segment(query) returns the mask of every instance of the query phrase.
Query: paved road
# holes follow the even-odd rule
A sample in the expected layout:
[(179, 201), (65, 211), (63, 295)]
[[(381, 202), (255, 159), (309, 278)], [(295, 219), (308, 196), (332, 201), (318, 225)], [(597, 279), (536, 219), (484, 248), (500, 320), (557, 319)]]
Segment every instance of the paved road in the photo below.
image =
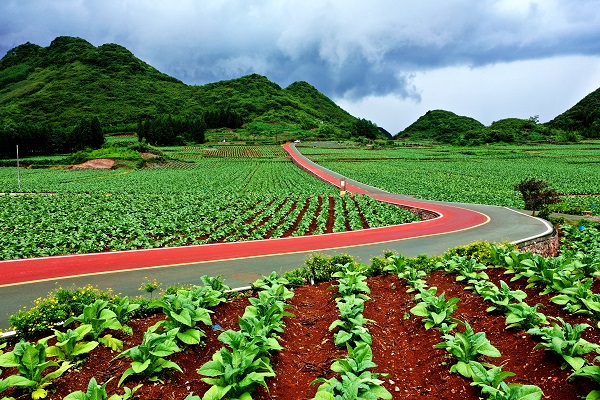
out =
[[(0, 329), (8, 326), (8, 317), (24, 306), (30, 306), (35, 299), (59, 287), (77, 287), (91, 284), (101, 289), (112, 288), (115, 293), (132, 296), (144, 294), (138, 290), (146, 276), (159, 281), (163, 286), (200, 283), (199, 276), (206, 275), (224, 277), (227, 284), (233, 287), (246, 286), (262, 274), (267, 274), (273, 271), (282, 272), (302, 266), (310, 254), (315, 253), (314, 249), (327, 249), (317, 251), (324, 254), (348, 253), (365, 264), (373, 257), (382, 255), (385, 250), (392, 250), (408, 256), (441, 254), (451, 248), (478, 240), (487, 240), (493, 242), (521, 242), (550, 233), (551, 227), (544, 221), (504, 207), (436, 202), (422, 202), (424, 208), (452, 210), (446, 206), (458, 207), (458, 210), (471, 210), (486, 217), (484, 222), (471, 223), (474, 227), (463, 227), (456, 231), (448, 233), (429, 231), (423, 236), (417, 227), (430, 225), (434, 220), (402, 228), (413, 230), (409, 235), (403, 234), (400, 239), (383, 241), (376, 237), (373, 244), (354, 244), (351, 240), (340, 246), (330, 245), (313, 247), (309, 250), (295, 249), (291, 251), (285, 241), (268, 240), (270, 247), (276, 247), (276, 254), (262, 255), (255, 254), (248, 256), (241, 252), (239, 257), (229, 254), (230, 259), (220, 260), (166, 262), (155, 251), (149, 253), (157, 256), (148, 264), (140, 266), (134, 270), (104, 271), (85, 275), (61, 278), (60, 275), (70, 275), (62, 272), (55, 277), (32, 282), (0, 284)], [(384, 196), (388, 201), (417, 202), (412, 198), (388, 193), (351, 180), (346, 180), (348, 188), (354, 191), (369, 191), (375, 196)], [(39, 272), (51, 272), (74, 259), (57, 257), (34, 268)], [(10, 268), (9, 263), (0, 261), (0, 282)], [(332, 183), (339, 184), (340, 175), (326, 170), (333, 179)], [(129, 259), (142, 259), (141, 252), (129, 252)], [(76, 256), (82, 262), (87, 259)], [(124, 261), (119, 267), (127, 266)]]

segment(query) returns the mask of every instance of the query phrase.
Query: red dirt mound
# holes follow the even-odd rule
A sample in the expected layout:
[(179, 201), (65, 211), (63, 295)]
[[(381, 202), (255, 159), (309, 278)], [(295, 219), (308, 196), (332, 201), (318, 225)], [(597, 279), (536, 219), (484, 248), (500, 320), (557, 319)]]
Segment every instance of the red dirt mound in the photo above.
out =
[(111, 169), (115, 162), (113, 159), (95, 159), (93, 160), (89, 160), (83, 163), (71, 166), (72, 169)]

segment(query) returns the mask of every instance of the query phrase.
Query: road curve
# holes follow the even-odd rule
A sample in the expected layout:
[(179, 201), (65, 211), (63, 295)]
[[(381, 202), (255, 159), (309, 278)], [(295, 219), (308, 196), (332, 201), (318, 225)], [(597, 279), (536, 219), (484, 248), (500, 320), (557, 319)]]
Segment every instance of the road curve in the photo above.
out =
[[(384, 250), (394, 250), (411, 257), (418, 254), (440, 254), (450, 248), (477, 240), (488, 240), (494, 242), (518, 242), (549, 233), (549, 225), (540, 220), (500, 207), (423, 201), (389, 193), (345, 178), (347, 192), (367, 194), (379, 200), (410, 207), (422, 208), (437, 214), (437, 218), (408, 224), (356, 231), (310, 236), (194, 246), (48, 257), (0, 261), (0, 328), (9, 316), (38, 297), (57, 287), (80, 286), (90, 283), (102, 289), (109, 288), (125, 295), (140, 294), (137, 290), (145, 276), (150, 276), (165, 285), (199, 283), (199, 276), (206, 274), (213, 276), (219, 275), (225, 278), (230, 286), (245, 285), (262, 275), (274, 270), (280, 272), (301, 266), (308, 255), (315, 252), (334, 251), (347, 253), (365, 262), (373, 256), (381, 255)], [(292, 145), (284, 145), (296, 164), (325, 181), (339, 187), (341, 176), (316, 165), (304, 157)]]
[[(435, 218), (414, 223), (362, 230), (309, 236), (191, 246), (60, 256), (0, 261), (0, 287), (10, 285), (68, 277), (168, 265), (193, 263), (288, 253), (294, 253), (390, 242), (403, 239), (435, 235), (469, 229), (489, 222), (489, 217), (483, 213), (453, 206), (400, 199), (382, 193), (373, 193), (366, 188), (350, 183), (346, 186), (347, 192), (369, 194), (378, 200), (409, 207), (422, 208), (439, 215)], [(284, 148), (289, 151), (295, 163), (311, 173), (332, 184), (339, 187), (340, 181), (324, 171), (309, 163), (288, 145)]]

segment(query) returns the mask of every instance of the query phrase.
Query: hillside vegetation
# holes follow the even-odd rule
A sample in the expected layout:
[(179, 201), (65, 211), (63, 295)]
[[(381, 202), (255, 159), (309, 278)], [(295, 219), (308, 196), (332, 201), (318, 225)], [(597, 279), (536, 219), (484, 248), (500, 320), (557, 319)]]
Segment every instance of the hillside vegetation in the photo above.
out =
[(549, 122), (549, 126), (569, 131), (576, 131), (580, 132), (582, 136), (592, 138), (600, 138), (600, 88), (586, 96), (574, 106)]
[[(105, 44), (97, 47), (80, 38), (58, 36), (47, 48), (27, 43), (10, 50), (0, 61), (0, 157), (10, 157), (18, 143), (22, 155), (36, 155), (71, 152), (98, 143), (75, 129), (98, 120), (103, 134), (136, 133), (150, 144), (175, 145), (227, 140), (278, 141), (298, 139), (349, 139), (363, 141), (392, 138), (390, 134), (370, 121), (352, 116), (307, 82), (295, 82), (284, 89), (264, 76), (255, 74), (199, 86), (191, 86), (159, 71), (136, 57), (128, 49), (116, 44)], [(539, 124), (536, 117), (525, 119), (509, 118), (497, 121), (487, 127), (472, 118), (441, 110), (431, 110), (403, 131), (397, 134), (396, 138), (461, 145), (475, 145), (498, 142), (517, 143), (544, 141), (570, 142), (585, 138), (600, 138), (600, 88), (547, 124)]]
[(457, 115), (453, 112), (442, 110), (430, 110), (407, 128), (397, 134), (395, 138), (422, 141), (431, 141), (445, 144), (464, 145), (479, 145), (491, 143), (520, 143), (543, 142), (576, 142), (582, 137), (594, 138), (592, 128), (576, 129), (579, 125), (572, 120), (570, 127), (547, 123), (543, 124), (538, 123), (537, 115), (528, 119), (507, 118), (496, 121), (487, 127), (473, 118)]
[(415, 140), (433, 140), (445, 143), (452, 143), (459, 139), (461, 134), (485, 128), (483, 124), (473, 118), (457, 115), (453, 112), (442, 110), (430, 110), (403, 131), (397, 135), (402, 136)]
[(71, 126), (77, 125), (82, 116), (98, 115), (106, 126), (135, 123), (140, 118), (165, 114), (181, 115), (202, 114), (210, 110), (232, 109), (240, 113), (244, 121), (287, 122), (303, 123), (308, 128), (315, 128), (323, 122), (349, 130), (356, 119), (306, 82), (297, 82), (284, 89), (262, 76), (256, 74), (200, 86), (189, 86), (174, 78), (160, 72), (137, 58), (124, 47), (114, 44), (107, 44), (97, 47), (80, 38), (58, 37), (46, 48), (28, 43), (10, 50), (0, 62), (0, 109), (3, 115), (16, 122), (53, 123)]
[[(256, 133), (265, 124), (297, 127), (305, 131), (303, 135), (329, 138), (359, 136), (386, 138), (375, 125), (367, 121), (368, 130), (360, 132), (364, 122), (346, 112), (308, 83), (297, 82), (284, 89), (262, 76), (256, 74), (200, 86), (191, 86), (165, 74), (137, 58), (125, 48), (116, 44), (107, 44), (97, 47), (80, 38), (58, 37), (47, 47), (26, 43), (11, 50), (0, 61), (0, 113), (3, 117), (0, 123), (0, 147), (14, 149), (14, 144), (21, 144), (25, 153), (29, 147), (32, 153), (42, 153), (39, 138), (48, 137), (54, 138), (42, 146), (52, 152), (74, 150), (68, 139), (73, 129), (84, 120), (98, 117), (105, 133), (137, 131), (139, 122), (171, 117), (180, 121), (174, 124), (162, 121), (154, 125), (168, 130), (182, 123), (195, 125), (194, 129), (227, 128), (233, 129), (251, 125), (248, 133)], [(168, 137), (182, 141), (205, 136), (197, 134), (172, 135), (168, 132), (160, 135), (161, 140)], [(206, 126), (202, 127), (199, 119), (206, 119)]]

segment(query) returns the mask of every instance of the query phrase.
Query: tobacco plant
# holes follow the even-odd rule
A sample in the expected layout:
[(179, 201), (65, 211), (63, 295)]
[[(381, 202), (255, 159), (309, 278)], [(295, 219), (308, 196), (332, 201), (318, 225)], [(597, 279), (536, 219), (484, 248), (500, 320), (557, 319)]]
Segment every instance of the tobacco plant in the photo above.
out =
[(332, 286), (337, 288), (338, 295), (343, 297), (344, 296), (354, 294), (368, 300), (368, 296), (370, 290), (366, 282), (367, 277), (364, 273), (366, 269), (366, 265), (355, 263), (348, 263), (340, 266), (340, 270), (332, 274), (332, 278), (337, 278), (337, 284)]
[[(457, 359), (457, 363), (451, 366), (450, 371), (458, 373), (470, 379), (473, 374), (473, 361), (476, 361), (480, 356), (495, 357), (501, 357), (500, 352), (489, 342), (484, 332), (479, 332), (475, 333), (469, 324), (465, 322), (465, 332), (458, 332), (454, 335), (446, 334), (441, 337), (446, 340), (437, 344), (433, 347), (438, 348), (445, 349)], [(491, 366), (488, 364), (481, 364), (485, 366)]]
[(223, 347), (213, 355), (212, 360), (206, 363), (198, 369), (198, 373), (207, 377), (201, 379), (212, 385), (203, 397), (204, 400), (233, 399), (252, 399), (251, 394), (259, 384), (266, 387), (265, 378), (276, 375), (271, 366), (269, 357), (271, 352), (283, 349), (277, 341), (277, 333), (283, 331), (283, 317), (293, 315), (284, 311), (289, 305), (283, 301), (293, 297), (293, 293), (282, 285), (288, 282), (273, 273), (269, 276), (254, 282), (253, 287), (262, 289), (256, 298), (249, 299), (251, 305), (247, 306), (243, 316), (239, 318), (240, 331), (228, 330), (219, 335), (218, 339), (230, 348)]
[(198, 306), (203, 308), (210, 309), (227, 300), (225, 293), (232, 289), (225, 284), (220, 276), (212, 277), (205, 275), (200, 278), (204, 285), (199, 286), (195, 286), (189, 291), (192, 298), (196, 301)]
[(571, 325), (558, 317), (559, 324), (554, 322), (552, 327), (533, 328), (528, 330), (529, 335), (541, 335), (541, 342), (536, 345), (535, 348), (544, 348), (561, 356), (565, 362), (561, 368), (564, 369), (568, 364), (572, 367), (574, 371), (578, 371), (585, 365), (586, 361), (582, 356), (593, 351), (600, 353), (600, 345), (593, 343), (587, 341), (581, 337), (582, 332), (591, 325), (585, 324), (579, 324)]
[[(18, 377), (9, 377), (0, 381), (0, 392), (9, 387), (15, 387), (25, 388), (30, 394), (32, 399), (39, 399), (47, 397), (48, 393), (45, 388), (51, 384), (53, 380), (59, 377), (73, 365), (65, 361), (60, 364), (55, 361), (47, 360), (47, 346), (44, 342), (35, 344), (22, 340), (16, 344), (13, 350), (0, 355), (0, 367), (16, 367), (18, 372)], [(58, 368), (51, 372), (45, 373), (46, 369), (56, 367)]]
[(164, 358), (182, 350), (177, 346), (177, 328), (165, 332), (157, 333), (158, 325), (156, 324), (145, 331), (141, 344), (126, 350), (119, 354), (114, 359), (129, 357), (132, 361), (131, 365), (122, 375), (118, 383), (119, 387), (130, 375), (141, 375), (151, 382), (163, 382), (159, 379), (159, 375), (163, 370), (172, 369), (182, 372), (181, 368), (175, 363)]
[(69, 329), (65, 332), (54, 330), (54, 335), (53, 335), (42, 340), (39, 342), (46, 343), (51, 337), (56, 337), (57, 341), (55, 345), (48, 347), (46, 351), (48, 356), (57, 358), (58, 360), (63, 361), (67, 360), (78, 364), (83, 361), (83, 357), (97, 347), (99, 343), (96, 341), (84, 341), (84, 339), (92, 329), (90, 325), (85, 324), (78, 327), (73, 330)]
[(258, 290), (267, 289), (276, 285), (286, 285), (290, 283), (285, 277), (281, 277), (274, 271), (268, 276), (263, 275), (261, 279), (256, 280), (252, 285), (253, 288)]
[(249, 301), (252, 305), (247, 306), (243, 315), (243, 318), (250, 317), (254, 317), (267, 319), (270, 324), (282, 323), (282, 319), (287, 316), (293, 317), (294, 315), (284, 310), (290, 306), (283, 301), (292, 297), (293, 297), (293, 292), (281, 285), (277, 285), (277, 284), (265, 290), (260, 291), (257, 298), (250, 298)]
[(338, 332), (334, 333), (335, 344), (339, 346), (344, 345), (347, 343), (366, 342), (370, 345), (372, 341), (371, 335), (364, 325), (372, 321), (363, 316), (364, 304), (364, 299), (354, 294), (336, 299), (337, 307), (340, 313), (340, 318), (334, 321), (329, 328), (330, 331), (339, 328)]
[[(569, 376), (569, 379), (572, 379), (576, 377), (580, 377), (587, 378), (593, 380), (596, 384), (600, 384), (600, 366), (596, 365), (587, 365), (576, 371)], [(600, 399), (600, 390), (593, 390), (587, 395), (586, 400), (596, 400)], [(595, 360), (600, 362), (600, 357), (596, 357)]]
[(256, 345), (267, 353), (283, 350), (277, 339), (277, 332), (283, 332), (282, 324), (278, 322), (273, 322), (252, 316), (238, 318), (238, 322), (240, 327), (240, 332), (232, 331), (225, 331), (232, 335), (241, 335), (245, 337), (248, 342), (251, 342)]
[(120, 351), (123, 347), (122, 341), (116, 338), (113, 338), (111, 334), (107, 334), (102, 337), (99, 336), (106, 330), (117, 330), (122, 329), (122, 325), (117, 319), (115, 312), (108, 308), (108, 301), (102, 300), (97, 300), (93, 303), (85, 306), (81, 315), (71, 317), (65, 321), (65, 327), (74, 322), (79, 322), (83, 325), (90, 325), (90, 329), (88, 335), (94, 340), (105, 346), (110, 348), (115, 351)]
[(437, 266), (444, 269), (447, 272), (453, 272), (459, 274), (456, 278), (457, 281), (470, 280), (474, 279), (481, 280), (487, 280), (488, 276), (484, 270), (488, 267), (479, 262), (474, 258), (470, 258), (459, 256), (453, 256), (450, 258), (446, 258), (443, 262), (439, 262)]
[(436, 297), (437, 287), (432, 287), (428, 289), (422, 290), (415, 296), (415, 300), (419, 300), (419, 303), (410, 310), (411, 313), (424, 318), (424, 323), (427, 330), (433, 327), (440, 327), (444, 322), (448, 324), (452, 327), (451, 329), (455, 328), (458, 321), (450, 316), (457, 308), (457, 303), (461, 300), (455, 297), (447, 300), (446, 301), (444, 293)]
[(566, 288), (570, 288), (582, 278), (571, 270), (559, 269), (555, 269), (547, 268), (549, 269), (544, 269), (529, 278), (527, 287), (535, 287), (539, 285), (544, 287), (544, 290), (539, 295), (544, 295), (555, 292), (559, 292)]
[(480, 387), (483, 394), (488, 396), (487, 399), (498, 400), (541, 400), (543, 393), (540, 388), (534, 385), (526, 385), (507, 383), (503, 380), (516, 374), (508, 371), (502, 371), (502, 366), (495, 366), (488, 369), (482, 364), (476, 361), (471, 361), (471, 367), (472, 375), (471, 377), (473, 381), (471, 385)]
[(583, 314), (592, 316), (596, 319), (600, 319), (600, 294), (592, 292), (591, 287), (593, 283), (592, 279), (588, 278), (574, 283), (572, 287), (562, 289), (560, 294), (551, 298), (551, 301), (557, 304), (562, 305), (569, 311), (576, 314)]
[(368, 370), (377, 366), (372, 360), (372, 351), (370, 345), (363, 343), (358, 345), (354, 348), (348, 347), (348, 356), (342, 360), (337, 360), (332, 364), (331, 369), (335, 372), (339, 373), (341, 377), (341, 381), (334, 377), (329, 379), (319, 378), (310, 383), (320, 385), (313, 400), (357, 399), (385, 399), (392, 399), (392, 395), (382, 386), (383, 381), (378, 378), (379, 374), (371, 372)]
[(506, 316), (506, 329), (514, 328), (518, 328), (526, 330), (537, 327), (544, 324), (547, 324), (547, 317), (542, 313), (537, 311), (537, 308), (543, 305), (539, 303), (534, 306), (530, 306), (524, 302), (520, 302), (515, 304), (509, 304), (506, 306), (507, 310), (505, 314)]
[(158, 325), (170, 331), (176, 328), (176, 336), (179, 341), (186, 345), (193, 345), (201, 343), (202, 338), (206, 336), (203, 330), (196, 326), (200, 322), (210, 326), (212, 324), (209, 310), (198, 306), (198, 302), (194, 298), (188, 290), (180, 290), (174, 295), (165, 295), (160, 300), (156, 300), (150, 303), (150, 307), (155, 308), (160, 307), (167, 318), (159, 322)]
[(384, 269), (385, 272), (391, 272), (396, 274), (399, 279), (406, 280), (408, 285), (412, 287), (407, 290), (407, 292), (411, 292), (415, 290), (419, 290), (426, 288), (426, 283), (423, 278), (427, 275), (425, 271), (420, 270), (409, 264), (408, 259), (402, 256), (396, 256), (394, 255), (387, 258), (391, 262)]
[(92, 377), (88, 385), (86, 392), (78, 391), (73, 392), (67, 395), (63, 400), (128, 400), (133, 398), (135, 393), (142, 385), (138, 385), (133, 388), (124, 387), (124, 395), (113, 394), (112, 396), (108, 397), (106, 390), (106, 386), (112, 378), (107, 381), (103, 385), (99, 385), (94, 377)]
[(528, 296), (523, 290), (512, 290), (504, 281), (500, 281), (500, 288), (488, 281), (480, 281), (482, 285), (475, 284), (474, 287), (475, 291), (486, 301), (493, 303), (494, 305), (487, 308), (486, 311), (490, 312), (496, 309), (506, 312), (508, 304), (519, 303)]
[(392, 255), (387, 258), (388, 263), (384, 268), (384, 272), (390, 272), (396, 274), (396, 275), (404, 272), (410, 268), (410, 266), (406, 257), (402, 255)]
[(212, 385), (202, 398), (205, 400), (232, 399), (252, 399), (251, 394), (259, 384), (267, 388), (265, 378), (275, 375), (268, 358), (264, 355), (266, 351), (249, 342), (241, 335), (232, 335), (226, 331), (219, 336), (219, 340), (229, 345), (232, 350), (223, 347), (213, 355), (212, 360), (207, 362), (198, 369), (198, 374), (207, 376), (201, 380)]
[(110, 307), (115, 314), (115, 318), (122, 324), (122, 328), (127, 334), (132, 334), (131, 328), (125, 325), (129, 320), (134, 313), (141, 307), (141, 303), (132, 303), (127, 295), (123, 297), (117, 297), (110, 303)]

